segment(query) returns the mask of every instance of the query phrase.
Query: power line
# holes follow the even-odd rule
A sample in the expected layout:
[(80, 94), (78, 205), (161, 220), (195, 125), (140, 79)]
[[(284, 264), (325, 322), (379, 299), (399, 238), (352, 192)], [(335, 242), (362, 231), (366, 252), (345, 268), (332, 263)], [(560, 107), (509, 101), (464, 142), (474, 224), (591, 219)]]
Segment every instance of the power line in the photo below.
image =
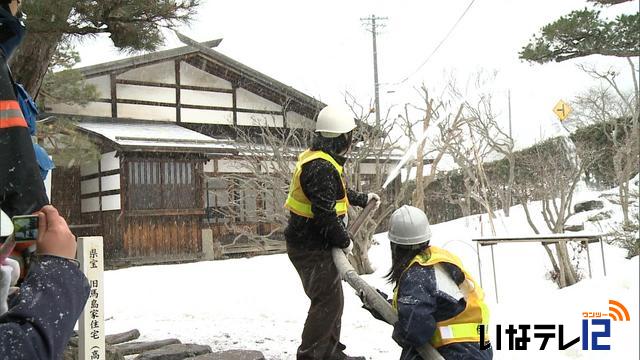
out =
[(475, 3), (475, 0), (471, 0), (469, 4), (441, 41), (438, 44), (425, 60), (421, 63), (415, 71), (408, 75), (403, 79), (395, 83), (391, 83), (391, 85), (397, 85), (401, 84), (405, 82), (419, 71), (420, 71), (423, 66), (427, 64), (427, 63), (439, 49), (449, 37), (452, 33), (468, 12), (473, 4)]

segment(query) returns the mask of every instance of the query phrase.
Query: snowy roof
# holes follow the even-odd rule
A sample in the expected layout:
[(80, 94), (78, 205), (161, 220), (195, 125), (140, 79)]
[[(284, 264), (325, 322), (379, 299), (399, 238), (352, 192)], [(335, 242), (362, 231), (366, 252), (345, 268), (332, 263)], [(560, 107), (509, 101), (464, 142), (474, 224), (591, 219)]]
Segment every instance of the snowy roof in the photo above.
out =
[(120, 146), (131, 148), (149, 148), (169, 150), (182, 152), (192, 150), (198, 150), (231, 152), (235, 150), (233, 142), (223, 139), (215, 139), (195, 131), (190, 130), (172, 123), (136, 122), (99, 122), (83, 121), (76, 124), (79, 128), (107, 139)]

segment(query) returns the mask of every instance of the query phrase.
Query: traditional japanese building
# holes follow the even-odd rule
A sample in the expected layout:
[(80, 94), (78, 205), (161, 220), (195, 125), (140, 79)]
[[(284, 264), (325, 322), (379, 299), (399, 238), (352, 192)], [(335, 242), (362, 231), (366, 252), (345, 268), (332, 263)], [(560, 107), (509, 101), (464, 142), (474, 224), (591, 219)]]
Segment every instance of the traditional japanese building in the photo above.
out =
[[(79, 69), (89, 83), (95, 85), (100, 97), (84, 106), (59, 104), (45, 98), (46, 112), (57, 117), (71, 117), (79, 130), (89, 135), (100, 148), (101, 160), (89, 164), (55, 169), (52, 180), (52, 201), (68, 219), (77, 234), (104, 236), (106, 257), (112, 261), (125, 260), (137, 263), (190, 260), (200, 258), (211, 251), (212, 243), (218, 244), (228, 231), (224, 221), (231, 221), (238, 226), (250, 226), (253, 231), (268, 233), (272, 230), (267, 223), (258, 224), (250, 215), (258, 207), (279, 206), (286, 193), (276, 196), (271, 205), (259, 200), (255, 189), (247, 188), (230, 190), (218, 175), (233, 172), (242, 173), (242, 158), (235, 134), (238, 127), (249, 130), (262, 126), (285, 129), (313, 128), (315, 117), (324, 104), (309, 96), (211, 49), (221, 41), (204, 42), (205, 49), (189, 46), (132, 57)], [(233, 219), (218, 219), (212, 209), (230, 204), (234, 197), (246, 208), (245, 217)]]

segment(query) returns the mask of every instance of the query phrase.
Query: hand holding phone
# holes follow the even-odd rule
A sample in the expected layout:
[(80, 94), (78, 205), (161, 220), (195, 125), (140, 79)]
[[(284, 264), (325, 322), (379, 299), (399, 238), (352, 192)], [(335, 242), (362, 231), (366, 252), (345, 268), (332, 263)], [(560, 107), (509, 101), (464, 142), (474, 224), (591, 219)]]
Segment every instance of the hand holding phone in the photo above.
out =
[(60, 216), (56, 208), (48, 204), (37, 213), (38, 219), (38, 225), (37, 254), (44, 255), (50, 255), (73, 259), (75, 258), (77, 245), (75, 237), (69, 228), (64, 218)]

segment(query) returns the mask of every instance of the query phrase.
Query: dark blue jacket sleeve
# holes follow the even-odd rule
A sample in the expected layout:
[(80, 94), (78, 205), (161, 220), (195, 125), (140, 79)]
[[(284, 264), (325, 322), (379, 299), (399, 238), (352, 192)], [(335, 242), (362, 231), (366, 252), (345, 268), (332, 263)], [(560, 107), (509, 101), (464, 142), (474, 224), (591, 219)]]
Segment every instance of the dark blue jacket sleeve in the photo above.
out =
[(435, 331), (436, 321), (434, 317), (437, 310), (436, 285), (435, 273), (432, 266), (424, 267), (414, 263), (402, 276), (399, 282), (398, 297), (398, 322), (394, 325), (393, 338), (401, 347), (418, 347), (428, 342), (432, 337)]
[(73, 328), (83, 309), (89, 294), (89, 284), (83, 273), (71, 262), (65, 259), (48, 256), (42, 256), (32, 263), (28, 274), (19, 290), (18, 294), (11, 300), (9, 311), (0, 317), (0, 357), (5, 360), (23, 359), (27, 360), (59, 359), (73, 332)]

